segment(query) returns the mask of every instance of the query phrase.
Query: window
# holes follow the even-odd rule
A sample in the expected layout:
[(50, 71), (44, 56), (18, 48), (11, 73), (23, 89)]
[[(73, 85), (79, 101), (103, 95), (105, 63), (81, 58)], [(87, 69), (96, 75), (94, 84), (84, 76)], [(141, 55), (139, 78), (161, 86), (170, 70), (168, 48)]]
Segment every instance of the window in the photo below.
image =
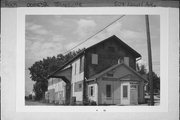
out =
[(95, 92), (94, 87), (95, 86), (89, 86), (88, 88), (88, 92), (89, 96), (94, 96), (94, 90)]
[(78, 82), (76, 82), (74, 86), (74, 91), (77, 92), (82, 91), (82, 83), (84, 82), (80, 81)]
[(84, 56), (80, 58), (80, 73), (84, 71)]
[(98, 55), (96, 54), (92, 54), (92, 64), (98, 64)]
[(80, 89), (82, 88), (82, 84), (80, 83), (78, 86), (79, 90)]
[(128, 96), (128, 86), (123, 86), (123, 98), (127, 98)]
[(93, 96), (94, 94), (94, 87), (92, 85), (90, 88), (90, 96)]
[(124, 63), (129, 66), (129, 57), (124, 57)]
[(113, 47), (108, 47), (108, 50), (111, 52), (115, 52), (115, 48)]
[(111, 85), (106, 85), (106, 97), (111, 97)]
[(136, 85), (131, 85), (131, 89), (136, 89)]

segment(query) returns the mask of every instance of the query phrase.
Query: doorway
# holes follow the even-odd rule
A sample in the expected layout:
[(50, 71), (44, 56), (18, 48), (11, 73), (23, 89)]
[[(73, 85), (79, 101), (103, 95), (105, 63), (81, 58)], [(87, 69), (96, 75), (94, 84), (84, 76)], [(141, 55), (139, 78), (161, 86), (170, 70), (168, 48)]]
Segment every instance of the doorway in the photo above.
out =
[(125, 82), (127, 83), (122, 83), (121, 86), (121, 96), (120, 94), (121, 98), (121, 104), (125, 105), (129, 105), (130, 103), (130, 86), (129, 82)]

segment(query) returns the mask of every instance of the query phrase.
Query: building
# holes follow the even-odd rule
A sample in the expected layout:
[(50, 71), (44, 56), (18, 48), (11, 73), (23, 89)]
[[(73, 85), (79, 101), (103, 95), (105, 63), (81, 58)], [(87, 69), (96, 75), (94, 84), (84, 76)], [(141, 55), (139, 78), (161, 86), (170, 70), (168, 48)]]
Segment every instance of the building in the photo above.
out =
[(136, 61), (141, 59), (141, 55), (126, 44), (114, 35), (84, 50), (53, 73), (49, 77), (49, 81), (48, 90), (46, 93), (46, 100), (57, 103), (70, 104), (74, 103), (79, 104), (83, 104), (88, 101), (93, 102), (99, 105), (111, 104), (122, 105), (138, 104), (144, 102), (144, 84), (148, 81), (136, 72)]

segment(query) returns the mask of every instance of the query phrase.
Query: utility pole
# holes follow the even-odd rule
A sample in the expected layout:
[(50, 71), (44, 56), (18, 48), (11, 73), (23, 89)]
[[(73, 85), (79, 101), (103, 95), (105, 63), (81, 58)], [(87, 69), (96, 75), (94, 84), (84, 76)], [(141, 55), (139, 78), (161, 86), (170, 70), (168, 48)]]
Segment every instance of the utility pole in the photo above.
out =
[(147, 40), (148, 53), (148, 57), (149, 69), (149, 74), (148, 78), (149, 76), (150, 90), (150, 105), (153, 106), (154, 104), (154, 93), (153, 86), (152, 71), (152, 61), (151, 46), (150, 32), (149, 23), (149, 19), (148, 15), (145, 15), (146, 25)]

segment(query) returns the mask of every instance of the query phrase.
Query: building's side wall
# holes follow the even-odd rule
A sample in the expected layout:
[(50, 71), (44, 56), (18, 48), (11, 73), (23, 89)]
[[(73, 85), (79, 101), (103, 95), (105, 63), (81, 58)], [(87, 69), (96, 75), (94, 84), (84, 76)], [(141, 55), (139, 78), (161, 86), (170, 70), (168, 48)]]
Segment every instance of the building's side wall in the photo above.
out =
[[(76, 97), (76, 101), (78, 102), (82, 102), (83, 100), (83, 85), (84, 75), (84, 71), (81, 72), (80, 69), (80, 58), (79, 58), (73, 62), (72, 65), (72, 78), (71, 85), (72, 93), (72, 97)], [(79, 90), (78, 88), (79, 86)]]
[[(144, 80), (141, 80), (143, 79), (138, 76), (136, 75), (135, 74), (134, 79), (138, 79), (142, 82), (139, 82), (138, 89), (138, 101), (139, 103), (143, 103), (144, 101)], [(123, 66), (119, 69), (119, 67), (114, 73), (114, 77), (118, 77), (116, 78), (123, 76), (128, 75), (126, 74), (130, 74), (134, 75), (134, 73), (126, 68), (127, 67)]]
[(47, 95), (46, 97), (47, 101), (51, 102), (49, 103), (55, 102), (53, 103), (64, 104), (65, 100), (65, 88), (66, 84), (62, 79), (58, 78), (50, 78), (49, 82)]
[(54, 103), (54, 95), (55, 97), (54, 93), (55, 95), (54, 89), (49, 89), (51, 90), (48, 90), (49, 95), (48, 100), (50, 103)]
[[(86, 54), (87, 56), (86, 60), (87, 72), (87, 76), (88, 78), (114, 65), (118, 63), (118, 59), (120, 58), (129, 57), (129, 65), (134, 69), (136, 69), (136, 59), (133, 55), (133, 54), (129, 52), (122, 46), (116, 41), (112, 40), (108, 40), (110, 41), (106, 41), (102, 44), (100, 44), (96, 46), (89, 49)], [(98, 64), (92, 64), (92, 54), (96, 54), (98, 59)]]

